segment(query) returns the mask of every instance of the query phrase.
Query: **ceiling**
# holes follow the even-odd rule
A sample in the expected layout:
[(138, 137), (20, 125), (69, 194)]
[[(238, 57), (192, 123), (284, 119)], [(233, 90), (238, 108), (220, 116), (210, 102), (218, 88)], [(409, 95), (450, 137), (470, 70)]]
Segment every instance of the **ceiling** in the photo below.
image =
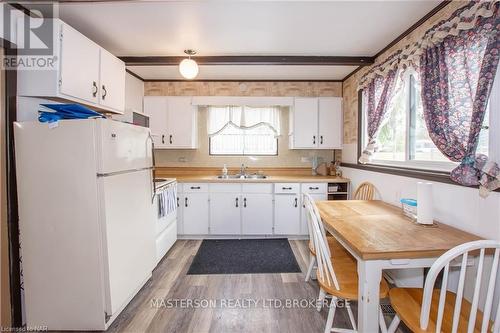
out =
[[(63, 3), (59, 5), (60, 17), (65, 21), (114, 54), (120, 56), (181, 56), (184, 49), (194, 48), (200, 56), (245, 55), (356, 56), (373, 56), (442, 1), (422, 0), (392, 1), (122, 1), (116, 2)], [(242, 79), (246, 78), (265, 79), (341, 79), (357, 67), (321, 66), (200, 66), (200, 79)], [(180, 79), (175, 66), (156, 68), (147, 67), (139, 69), (135, 66), (132, 70), (146, 79)]]

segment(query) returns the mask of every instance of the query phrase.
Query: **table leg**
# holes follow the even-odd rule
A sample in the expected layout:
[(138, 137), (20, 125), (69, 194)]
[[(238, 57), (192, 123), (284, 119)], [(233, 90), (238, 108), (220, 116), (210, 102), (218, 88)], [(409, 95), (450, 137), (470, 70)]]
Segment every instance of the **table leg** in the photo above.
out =
[(358, 259), (358, 310), (358, 332), (363, 333), (375, 333), (379, 332), (379, 297), (380, 283), (382, 275), (382, 270), (380, 265), (375, 261)]

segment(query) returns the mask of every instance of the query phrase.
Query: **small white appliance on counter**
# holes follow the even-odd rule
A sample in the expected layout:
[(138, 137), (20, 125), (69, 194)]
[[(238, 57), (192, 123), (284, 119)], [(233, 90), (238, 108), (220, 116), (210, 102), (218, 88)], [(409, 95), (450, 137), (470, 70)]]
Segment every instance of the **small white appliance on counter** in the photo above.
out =
[(149, 129), (103, 118), (80, 120), (63, 120), (50, 126), (46, 123), (32, 122), (15, 123), (15, 137), (21, 245), (25, 296), (26, 322), (28, 326), (47, 325), (49, 330), (105, 330), (151, 276), (155, 263), (155, 251), (154, 208), (152, 204), (154, 189), (152, 170), (152, 142)]
[(156, 210), (156, 263), (157, 265), (176, 241), (177, 239), (177, 184), (176, 179), (163, 179), (155, 179), (156, 191), (156, 195), (154, 201), (154, 206)]

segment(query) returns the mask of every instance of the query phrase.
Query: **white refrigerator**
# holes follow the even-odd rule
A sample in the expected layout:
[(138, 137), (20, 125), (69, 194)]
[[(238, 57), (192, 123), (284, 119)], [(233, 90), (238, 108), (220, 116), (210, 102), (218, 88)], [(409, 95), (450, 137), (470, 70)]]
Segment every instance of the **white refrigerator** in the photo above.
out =
[(149, 129), (108, 119), (89, 119), (85, 120), (64, 120), (50, 126), (46, 123), (32, 122), (15, 123), (15, 143), (19, 209), (19, 221), (25, 297), (26, 322), (28, 326), (47, 326), (49, 330), (105, 330), (150, 277), (155, 264), (155, 212), (152, 205), (154, 190), (152, 167), (152, 142)]

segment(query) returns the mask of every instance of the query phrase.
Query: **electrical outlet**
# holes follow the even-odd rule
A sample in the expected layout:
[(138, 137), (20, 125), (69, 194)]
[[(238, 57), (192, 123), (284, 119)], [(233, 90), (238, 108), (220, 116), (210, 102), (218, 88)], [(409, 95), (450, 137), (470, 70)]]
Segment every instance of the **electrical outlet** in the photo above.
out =
[(178, 161), (182, 163), (186, 163), (187, 162), (187, 158), (185, 157), (180, 157), (179, 156)]
[(301, 162), (303, 163), (307, 163), (311, 162), (311, 158), (309, 157), (301, 157)]

